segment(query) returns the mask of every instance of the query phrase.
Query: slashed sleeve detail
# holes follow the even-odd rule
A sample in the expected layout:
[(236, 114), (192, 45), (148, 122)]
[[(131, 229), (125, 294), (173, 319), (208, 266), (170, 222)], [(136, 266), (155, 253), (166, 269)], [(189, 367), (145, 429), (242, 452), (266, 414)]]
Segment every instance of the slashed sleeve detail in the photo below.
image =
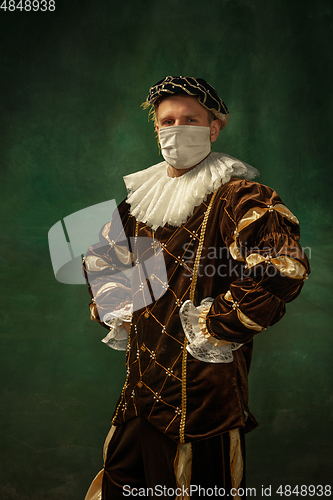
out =
[(216, 297), (206, 317), (206, 327), (209, 334), (228, 341), (245, 343), (251, 340), (255, 334), (280, 320), (285, 313), (285, 304), (297, 297), (310, 271), (307, 258), (299, 244), (299, 222), (272, 189), (254, 182), (244, 181), (235, 181), (220, 219), (220, 230), (222, 238), (229, 249), (231, 258), (243, 263), (242, 272), (231, 284), (227, 292)]
[[(104, 225), (100, 233), (100, 241), (89, 248), (83, 262), (83, 271), (88, 284), (91, 301), (89, 305), (92, 318), (111, 331), (103, 341), (112, 347), (123, 350), (126, 343), (127, 333), (123, 325), (123, 321), (131, 321), (133, 309), (132, 302), (131, 276), (133, 263), (133, 256), (124, 229), (130, 222), (130, 217), (121, 204), (118, 211), (112, 222)], [(121, 217), (121, 208), (124, 214)]]

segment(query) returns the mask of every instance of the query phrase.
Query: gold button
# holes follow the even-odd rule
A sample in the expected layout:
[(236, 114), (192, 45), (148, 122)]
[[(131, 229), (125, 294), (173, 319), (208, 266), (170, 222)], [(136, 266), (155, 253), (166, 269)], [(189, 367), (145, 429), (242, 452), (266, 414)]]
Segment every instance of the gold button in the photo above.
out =
[(142, 385), (143, 385), (141, 381), (140, 380), (137, 384), (138, 387), (142, 387)]
[(149, 317), (149, 311), (147, 311), (144, 313), (144, 317), (147, 318)]

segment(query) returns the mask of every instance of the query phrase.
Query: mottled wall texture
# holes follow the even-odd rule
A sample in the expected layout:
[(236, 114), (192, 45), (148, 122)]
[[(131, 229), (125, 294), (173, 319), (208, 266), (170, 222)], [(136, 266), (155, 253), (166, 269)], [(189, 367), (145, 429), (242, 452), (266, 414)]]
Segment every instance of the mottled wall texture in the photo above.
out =
[(203, 77), (215, 87), (230, 109), (230, 123), (213, 147), (257, 167), (261, 172), (260, 182), (275, 188), (285, 203), (299, 218), (302, 229), (302, 243), (311, 259), (312, 273), (298, 300), (288, 306), (284, 320), (256, 338), (250, 385), (251, 408), (261, 425), (247, 437), (248, 487), (331, 483), (332, 475), (332, 256), (332, 29), (332, 3), (328, 0), (213, 0), (209, 2), (174, 0), (129, 0), (121, 2), (97, 0), (55, 0), (55, 12), (0, 11), (0, 38), (1, 248), (2, 301), (0, 359), (1, 389), (1, 425), (0, 496), (2, 500), (82, 500), (92, 478), (102, 465), (101, 449), (124, 378), (124, 356), (99, 342), (106, 332), (89, 319), (87, 288), (83, 285), (68, 285), (56, 282), (50, 260), (47, 237), (50, 227), (71, 213), (109, 199), (123, 200), (125, 193), (122, 176), (161, 161), (152, 126), (140, 106), (152, 84), (169, 74)]

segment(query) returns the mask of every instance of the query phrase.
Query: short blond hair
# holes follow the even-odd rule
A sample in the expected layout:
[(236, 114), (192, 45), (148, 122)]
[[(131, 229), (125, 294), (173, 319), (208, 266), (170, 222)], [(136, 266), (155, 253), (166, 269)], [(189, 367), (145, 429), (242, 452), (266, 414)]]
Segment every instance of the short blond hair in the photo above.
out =
[[(169, 97), (170, 96), (166, 95), (160, 97), (155, 101), (153, 105), (148, 103), (147, 101), (143, 102), (140, 106), (144, 109), (148, 109), (148, 121), (153, 121), (155, 131), (157, 132), (157, 124), (158, 120), (157, 115), (157, 109), (160, 103), (165, 99)], [(218, 119), (222, 120), (216, 116), (214, 114), (210, 109), (205, 108), (207, 112), (209, 124), (211, 124), (214, 120)], [(198, 103), (202, 105), (199, 100), (198, 98)], [(223, 129), (223, 123), (222, 125), (221, 129), (222, 127)], [(175, 95), (177, 94), (172, 94)]]

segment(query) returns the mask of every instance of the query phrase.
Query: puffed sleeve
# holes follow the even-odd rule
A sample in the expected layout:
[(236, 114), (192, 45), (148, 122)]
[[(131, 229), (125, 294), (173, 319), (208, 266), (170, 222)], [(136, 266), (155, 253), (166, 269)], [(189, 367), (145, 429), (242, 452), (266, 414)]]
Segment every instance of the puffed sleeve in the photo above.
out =
[[(115, 330), (113, 334), (121, 332), (122, 345), (126, 346), (126, 339), (122, 327), (122, 321), (130, 321), (132, 313), (131, 273), (133, 264), (133, 257), (129, 241), (126, 234), (129, 229), (130, 219), (126, 205), (124, 201), (113, 214), (112, 221), (104, 225), (100, 233), (99, 242), (89, 248), (83, 261), (83, 271), (88, 284), (88, 289), (92, 299), (89, 305), (92, 319), (98, 322), (107, 329)], [(110, 338), (106, 338), (104, 343), (109, 343)], [(110, 346), (117, 348), (116, 344)]]
[(274, 190), (257, 183), (243, 180), (233, 181), (223, 212), (220, 218), (220, 229), (221, 235), (230, 253), (230, 258), (244, 263), (244, 274), (232, 282), (228, 291), (216, 297), (205, 317), (207, 331), (211, 337), (231, 342), (244, 343), (252, 339), (254, 335), (280, 320), (285, 313), (285, 304), (295, 299), (298, 295), (310, 271), (307, 257), (299, 244), (300, 233), (298, 220), (283, 203)]

